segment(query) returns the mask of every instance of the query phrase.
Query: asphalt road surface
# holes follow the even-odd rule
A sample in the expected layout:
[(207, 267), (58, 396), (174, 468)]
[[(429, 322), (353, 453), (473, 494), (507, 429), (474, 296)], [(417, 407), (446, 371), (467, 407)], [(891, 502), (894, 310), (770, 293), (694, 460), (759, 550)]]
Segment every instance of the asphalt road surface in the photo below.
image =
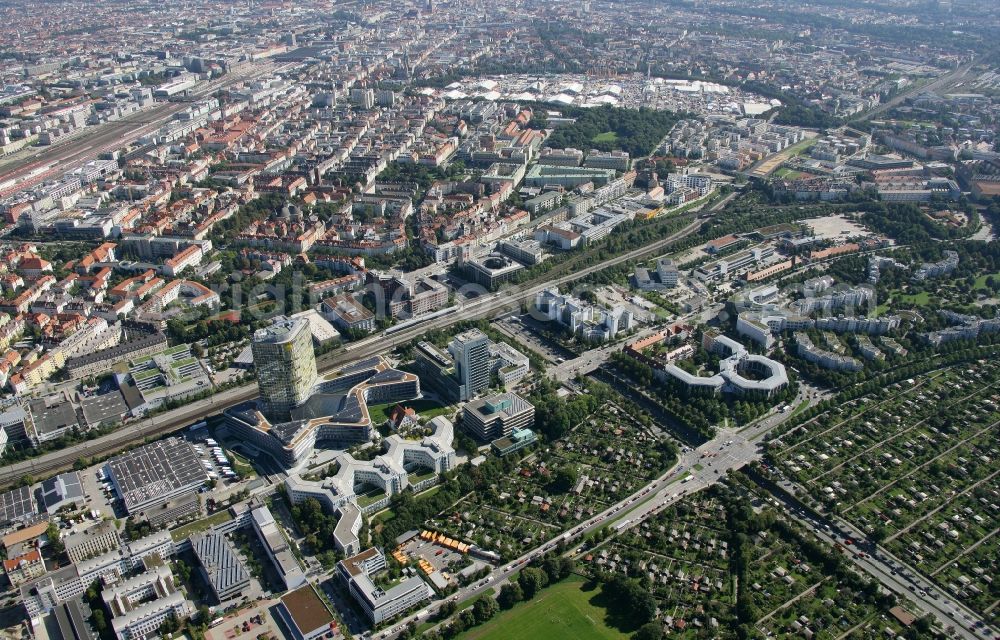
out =
[(925, 92), (930, 92), (949, 87), (958, 81), (964, 79), (975, 64), (973, 61), (941, 76), (935, 80), (925, 85), (912, 88), (896, 96), (885, 103), (877, 106), (870, 110), (859, 114), (851, 120), (861, 120), (868, 119), (900, 104), (909, 97)]
[[(598, 515), (553, 538), (539, 547), (500, 567), (488, 578), (458, 590), (450, 599), (459, 602), (475, 598), (493, 587), (498, 593), (502, 584), (529, 562), (564, 544), (571, 547), (589, 534), (609, 525), (617, 532), (636, 526), (644, 520), (688, 495), (712, 485), (722, 479), (730, 469), (737, 469), (760, 457), (759, 443), (767, 433), (782, 421), (753, 425), (740, 431), (729, 429), (720, 430), (715, 438), (695, 449), (684, 447), (677, 462), (671, 469), (641, 490)], [(445, 601), (438, 601), (418, 612), (396, 622), (390, 629), (374, 634), (373, 638), (396, 638), (410, 621), (417, 621), (434, 616)]]
[[(67, 139), (48, 146), (31, 147), (0, 162), (0, 183), (12, 178), (21, 177), (27, 178), (0, 192), (0, 197), (25, 189), (74, 169), (95, 158), (101, 153), (122, 147), (159, 128), (172, 119), (174, 115), (190, 106), (189, 102), (169, 102), (159, 104), (116, 121), (89, 127)], [(190, 93), (191, 97), (199, 98), (240, 82), (251, 80), (276, 70), (272, 63), (264, 63), (244, 71), (228, 74), (197, 86)], [(29, 175), (41, 167), (44, 171)]]
[[(688, 225), (672, 235), (598, 264), (593, 265), (568, 275), (522, 289), (512, 289), (468, 301), (456, 312), (439, 317), (389, 335), (378, 334), (361, 341), (348, 344), (344, 349), (325, 354), (317, 358), (317, 366), (320, 372), (328, 372), (346, 363), (387, 351), (406, 343), (432, 330), (441, 329), (462, 321), (493, 317), (503, 311), (520, 310), (521, 302), (533, 300), (537, 292), (550, 287), (561, 285), (614, 265), (661, 251), (664, 247), (697, 231), (702, 221), (693, 218)], [(229, 407), (251, 399), (258, 395), (256, 383), (216, 393), (210, 398), (193, 402), (183, 407), (146, 419), (128, 424), (112, 433), (76, 446), (5, 466), (0, 471), (0, 485), (9, 485), (29, 475), (36, 479), (70, 468), (76, 460), (82, 457), (99, 457), (109, 455), (132, 443), (173, 432), (193, 422), (218, 413)]]
[[(775, 497), (792, 517), (810, 529), (823, 541), (843, 548), (845, 557), (861, 570), (875, 578), (884, 586), (904, 598), (912, 601), (921, 611), (933, 615), (952, 635), (970, 640), (995, 638), (998, 634), (985, 623), (979, 615), (947, 594), (942, 593), (929, 581), (908, 565), (883, 549), (869, 542), (866, 535), (845, 521), (835, 517), (827, 518), (816, 518), (795, 499), (775, 494)], [(782, 488), (793, 494), (803, 491), (792, 483), (780, 482)], [(849, 539), (853, 542), (849, 545), (844, 542)]]

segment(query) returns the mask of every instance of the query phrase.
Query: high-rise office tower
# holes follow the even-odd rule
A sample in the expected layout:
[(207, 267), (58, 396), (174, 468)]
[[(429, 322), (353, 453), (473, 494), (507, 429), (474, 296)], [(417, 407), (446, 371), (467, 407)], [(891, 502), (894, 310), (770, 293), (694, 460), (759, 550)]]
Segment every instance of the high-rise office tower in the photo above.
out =
[(307, 319), (291, 319), (283, 316), (276, 319), (271, 326), (256, 331), (253, 337), (252, 350), (264, 413), (273, 420), (289, 420), (291, 410), (304, 402), (310, 397), (317, 378), (317, 372), (310, 328)]
[(489, 339), (483, 332), (477, 329), (473, 329), (455, 336), (449, 344), (448, 349), (455, 361), (456, 375), (461, 386), (461, 400), (466, 401), (489, 388), (490, 379), (489, 352)]

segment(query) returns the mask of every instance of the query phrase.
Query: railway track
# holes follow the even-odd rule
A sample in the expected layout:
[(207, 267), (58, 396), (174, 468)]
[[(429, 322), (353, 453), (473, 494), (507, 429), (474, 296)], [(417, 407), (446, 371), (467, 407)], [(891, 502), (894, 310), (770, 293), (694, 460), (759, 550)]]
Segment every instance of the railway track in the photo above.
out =
[[(317, 358), (317, 367), (321, 373), (327, 373), (346, 363), (389, 350), (409, 342), (431, 330), (442, 329), (459, 322), (492, 317), (507, 310), (518, 309), (523, 301), (532, 300), (539, 291), (550, 287), (563, 285), (601, 270), (626, 262), (661, 252), (671, 244), (696, 232), (702, 222), (692, 214), (684, 214), (692, 219), (686, 226), (671, 235), (613, 258), (555, 278), (546, 275), (519, 289), (508, 290), (468, 302), (461, 311), (428, 321), (388, 336), (374, 336), (347, 348), (322, 355)], [(113, 433), (58, 451), (0, 468), (0, 486), (14, 485), (29, 476), (33, 481), (70, 468), (81, 458), (102, 458), (129, 446), (179, 430), (194, 421), (218, 414), (230, 407), (258, 396), (256, 383), (220, 392), (207, 399), (197, 401), (167, 413), (126, 425)]]

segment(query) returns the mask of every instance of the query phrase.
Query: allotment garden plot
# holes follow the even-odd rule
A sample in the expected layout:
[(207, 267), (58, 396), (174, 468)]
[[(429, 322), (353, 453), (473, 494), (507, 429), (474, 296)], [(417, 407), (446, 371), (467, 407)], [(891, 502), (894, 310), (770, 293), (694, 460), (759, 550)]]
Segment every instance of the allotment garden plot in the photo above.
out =
[(758, 533), (753, 539), (747, 564), (744, 588), (749, 597), (756, 628), (765, 636), (793, 637), (799, 635), (817, 640), (850, 637), (888, 637), (886, 629), (898, 634), (902, 630), (897, 621), (889, 616), (870, 593), (862, 593), (828, 571), (821, 563), (810, 559), (808, 550), (803, 546), (803, 533), (791, 534), (784, 528), (775, 527)]
[(1000, 587), (992, 577), (1000, 574), (998, 533), (1000, 510), (1000, 364), (981, 362), (956, 366), (901, 383), (846, 404), (816, 418), (781, 438), (770, 452), (780, 468), (826, 506), (859, 527), (895, 555), (906, 560), (950, 594), (995, 621), (999, 620)]
[[(711, 490), (690, 496), (582, 556), (582, 560), (591, 571), (623, 575), (643, 581), (658, 602), (658, 620), (671, 631), (670, 638), (735, 638), (740, 623), (753, 625), (763, 636), (799, 636), (830, 640), (843, 637), (885, 637), (885, 630), (902, 631), (898, 624), (869, 593), (858, 593), (835, 573), (826, 570), (823, 559), (805, 545), (808, 534), (787, 522), (763, 518), (768, 524), (760, 531), (745, 534), (729, 531), (730, 515), (715, 491)], [(741, 560), (736, 547), (743, 535), (745, 558)], [(744, 602), (742, 616), (736, 603), (741, 596)]]
[(624, 532), (596, 550), (588, 553), (582, 558), (591, 569), (609, 573), (621, 573), (630, 577), (643, 577), (657, 601), (662, 621), (680, 632), (688, 625), (710, 627), (718, 634), (733, 626), (729, 623), (734, 619), (735, 587), (730, 569), (729, 535), (725, 529), (726, 515), (722, 504), (711, 498), (695, 496)]
[(488, 490), (469, 495), (456, 505), (450, 517), (431, 522), (433, 526), (455, 537), (472, 541), (507, 558), (512, 558), (623, 500), (666, 472), (675, 462), (672, 444), (653, 433), (619, 405), (608, 402), (560, 440), (543, 446), (520, 461), (514, 472), (505, 477), (498, 477)]

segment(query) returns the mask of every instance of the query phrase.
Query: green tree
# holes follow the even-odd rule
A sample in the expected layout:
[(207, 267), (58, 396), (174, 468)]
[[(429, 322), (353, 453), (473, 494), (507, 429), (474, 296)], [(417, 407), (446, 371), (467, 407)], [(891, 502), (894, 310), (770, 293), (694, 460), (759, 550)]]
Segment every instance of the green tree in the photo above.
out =
[(497, 599), (498, 605), (504, 609), (509, 609), (524, 599), (524, 594), (520, 585), (516, 582), (512, 582), (504, 585), (501, 589)]
[(518, 583), (523, 591), (524, 599), (528, 600), (532, 598), (543, 588), (548, 585), (548, 578), (545, 572), (540, 569), (532, 567), (527, 567), (521, 571), (518, 577)]
[(636, 619), (643, 622), (647, 622), (651, 621), (655, 618), (657, 610), (657, 602), (650, 592), (646, 588), (633, 594), (632, 610)]
[(577, 481), (578, 475), (575, 467), (571, 466), (562, 466), (552, 475), (551, 487), (554, 493), (562, 494), (567, 492), (574, 487)]
[(542, 567), (548, 577), (550, 584), (563, 580), (572, 573), (574, 566), (573, 561), (569, 558), (561, 556), (549, 556), (543, 563)]
[(661, 624), (657, 622), (649, 622), (640, 627), (632, 636), (632, 640), (662, 640), (664, 637), (663, 629)]
[(476, 617), (473, 608), (463, 610), (459, 614), (458, 619), (465, 629), (471, 628), (476, 625)]
[(492, 597), (484, 596), (475, 601), (472, 608), (473, 615), (477, 625), (481, 625), (491, 619), (498, 612), (499, 608), (496, 601)]
[(50, 522), (46, 530), (46, 538), (53, 553), (60, 556), (64, 551), (64, 545), (61, 540), (59, 529), (55, 524)]
[(93, 610), (92, 615), (92, 622), (99, 633), (104, 633), (108, 627), (104, 611), (98, 608)]

